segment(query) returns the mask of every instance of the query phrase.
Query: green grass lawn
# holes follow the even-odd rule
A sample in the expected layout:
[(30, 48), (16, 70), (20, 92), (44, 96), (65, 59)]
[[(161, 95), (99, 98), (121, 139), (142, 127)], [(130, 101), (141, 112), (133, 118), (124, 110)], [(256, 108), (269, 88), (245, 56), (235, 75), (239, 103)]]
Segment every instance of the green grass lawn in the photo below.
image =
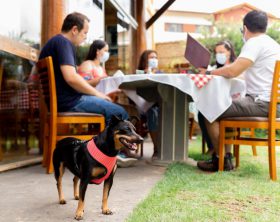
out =
[[(180, 163), (176, 163), (169, 165), (163, 178), (153, 189), (147, 198), (140, 203), (126, 221), (129, 222), (151, 222), (155, 221), (160, 222), (187, 222), (191, 221), (198, 222), (210, 222), (215, 221), (220, 222), (224, 221), (231, 222), (263, 221), (276, 222), (280, 221), (280, 189), (279, 182), (272, 182), (269, 178), (267, 154), (267, 148), (263, 147), (257, 148), (258, 154), (257, 158), (252, 156), (252, 151), (250, 147), (245, 147), (241, 150), (240, 163), (240, 167), (236, 170), (230, 172), (208, 173), (201, 172), (195, 167)], [(197, 140), (190, 143), (189, 156), (197, 160), (206, 158), (201, 153), (201, 141), (199, 137)], [(278, 167), (278, 178), (280, 179)], [(279, 148), (276, 153), (279, 154)]]

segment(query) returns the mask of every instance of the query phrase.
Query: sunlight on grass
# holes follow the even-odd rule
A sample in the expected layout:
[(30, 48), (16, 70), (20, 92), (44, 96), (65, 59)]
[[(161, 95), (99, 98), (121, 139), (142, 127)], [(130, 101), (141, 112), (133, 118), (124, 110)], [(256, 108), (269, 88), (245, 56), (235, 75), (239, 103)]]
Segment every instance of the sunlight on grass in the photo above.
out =
[[(167, 169), (164, 177), (154, 188), (146, 199), (141, 202), (126, 221), (129, 222), (150, 222), (154, 221), (163, 222), (186, 222), (190, 221), (209, 222), (215, 221), (220, 222), (225, 221), (229, 222), (266, 221), (279, 221), (280, 215), (279, 200), (280, 202), (279, 182), (271, 182), (269, 178), (267, 154), (267, 148), (263, 147), (257, 148), (258, 153), (258, 157), (253, 157), (251, 147), (245, 147), (248, 149), (241, 149), (240, 168), (231, 172), (207, 173), (201, 172), (195, 167), (180, 163), (171, 164)], [(201, 140), (199, 139), (190, 143), (189, 156), (197, 160), (208, 158), (201, 154)], [(279, 155), (279, 148), (277, 152)]]

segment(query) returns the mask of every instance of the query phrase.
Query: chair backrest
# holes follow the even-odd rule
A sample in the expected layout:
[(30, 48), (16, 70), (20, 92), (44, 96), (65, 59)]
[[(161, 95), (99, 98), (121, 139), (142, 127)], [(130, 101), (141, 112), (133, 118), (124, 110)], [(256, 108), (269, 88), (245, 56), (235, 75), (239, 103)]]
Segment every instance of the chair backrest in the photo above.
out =
[(269, 110), (269, 125), (270, 125), (268, 134), (271, 135), (271, 133), (275, 134), (276, 121), (277, 115), (277, 106), (280, 102), (280, 60), (278, 60), (277, 62), (276, 60), (275, 66), (273, 79), (271, 95), (271, 98)]
[(39, 76), (41, 93), (42, 93), (44, 100), (45, 103), (49, 113), (52, 115), (57, 115), (57, 102), (56, 87), (54, 71), (52, 57), (50, 56), (39, 60), (37, 63), (37, 72)]

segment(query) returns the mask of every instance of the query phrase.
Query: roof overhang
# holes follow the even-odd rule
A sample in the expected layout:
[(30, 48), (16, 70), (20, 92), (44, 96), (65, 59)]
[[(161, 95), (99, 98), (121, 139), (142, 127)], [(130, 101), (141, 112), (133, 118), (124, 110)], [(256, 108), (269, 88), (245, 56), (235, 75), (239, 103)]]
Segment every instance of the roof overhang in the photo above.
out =
[(137, 21), (119, 4), (116, 0), (109, 0), (109, 1), (116, 9), (121, 16), (123, 16), (124, 23), (125, 22), (129, 24), (135, 29), (137, 29), (138, 25)]

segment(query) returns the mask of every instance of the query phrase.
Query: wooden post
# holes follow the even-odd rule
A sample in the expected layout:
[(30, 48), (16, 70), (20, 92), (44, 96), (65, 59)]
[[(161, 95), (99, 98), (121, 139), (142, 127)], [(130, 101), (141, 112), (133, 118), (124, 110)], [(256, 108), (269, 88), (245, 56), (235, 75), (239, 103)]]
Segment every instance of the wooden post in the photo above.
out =
[[(41, 49), (47, 41), (52, 37), (55, 35), (60, 33), (63, 22), (65, 15), (65, 9), (64, 0), (42, 0), (42, 4), (41, 37), (41, 47), (40, 45)], [(43, 150), (43, 145), (44, 141), (43, 140), (44, 136), (43, 136), (45, 121), (40, 121), (40, 133), (39, 142), (40, 152), (44, 151)], [(44, 112), (45, 108), (41, 105), (45, 103), (40, 99), (43, 97), (40, 97), (39, 105), (40, 107), (40, 120), (44, 120), (46, 113)]]
[(132, 44), (131, 51), (132, 49), (131, 56), (131, 66), (130, 71), (131, 73), (135, 73), (136, 69), (137, 69), (138, 63), (141, 53), (145, 50), (147, 46), (146, 41), (146, 33), (145, 14), (145, 0), (138, 0), (140, 1), (136, 1), (135, 10), (135, 15), (138, 25), (138, 26), (137, 30), (133, 30), (132, 33)]
[(62, 24), (65, 16), (65, 9), (64, 0), (43, 0), (42, 3), (42, 15), (41, 36), (41, 47), (52, 37), (57, 34), (60, 33)]

